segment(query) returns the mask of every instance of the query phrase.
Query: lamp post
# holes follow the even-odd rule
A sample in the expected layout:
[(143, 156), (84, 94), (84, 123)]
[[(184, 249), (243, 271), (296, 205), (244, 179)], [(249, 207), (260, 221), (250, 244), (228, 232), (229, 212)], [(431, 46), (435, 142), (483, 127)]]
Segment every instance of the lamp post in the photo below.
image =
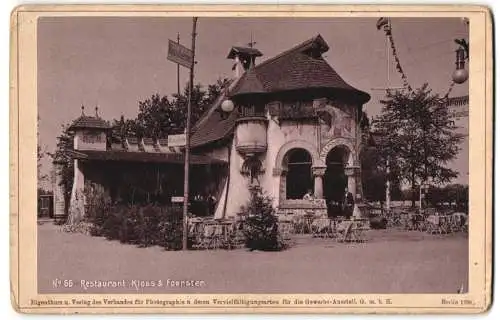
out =
[(468, 71), (465, 67), (465, 63), (469, 58), (469, 45), (465, 39), (455, 39), (455, 43), (456, 43), (460, 46), (456, 51), (456, 69), (452, 75), (452, 79), (454, 83), (461, 84), (468, 80)]

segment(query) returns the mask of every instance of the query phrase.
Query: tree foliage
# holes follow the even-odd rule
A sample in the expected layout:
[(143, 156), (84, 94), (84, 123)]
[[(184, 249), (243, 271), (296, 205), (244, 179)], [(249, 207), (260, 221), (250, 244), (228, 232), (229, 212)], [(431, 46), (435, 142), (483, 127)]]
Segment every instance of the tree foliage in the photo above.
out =
[(391, 183), (391, 195), (392, 199), (400, 197), (401, 192), (400, 187), (400, 179), (398, 169), (393, 160), (389, 162), (389, 176), (387, 173), (387, 157), (373, 140), (371, 129), (371, 124), (365, 112), (363, 112), (360, 123), (362, 139), (362, 147), (360, 152), (361, 174), (361, 178), (364, 198), (369, 201), (377, 201), (382, 204), (385, 200), (386, 182), (388, 178)]
[[(459, 144), (463, 139), (463, 135), (457, 133), (455, 124), (450, 110), (444, 106), (440, 98), (429, 89), (427, 84), (414, 91), (388, 91), (385, 100), (380, 101), (383, 106), (381, 114), (373, 121), (373, 131), (383, 138), (379, 143), (381, 153), (396, 163), (401, 178), (412, 186), (412, 190), (415, 190), (417, 185), (425, 182), (429, 182), (438, 184), (450, 182), (454, 177), (459, 173), (447, 167), (448, 162), (456, 157), (459, 151)], [(415, 205), (415, 195), (412, 200)]]
[(40, 117), (38, 117), (37, 120), (37, 176), (38, 184), (40, 187), (40, 183), (44, 180), (47, 179), (47, 175), (43, 174), (41, 170), (42, 164), (41, 162), (46, 154), (47, 154), (46, 150), (44, 146), (40, 144), (39, 133), (39, 125)]
[(69, 204), (73, 184), (74, 174), (74, 166), (73, 159), (70, 154), (69, 151), (73, 150), (74, 134), (69, 131), (69, 125), (63, 125), (61, 134), (57, 138), (56, 152), (52, 153), (48, 153), (55, 165), (56, 174), (61, 177), (61, 185), (65, 202), (65, 213), (68, 214)]
[[(189, 86), (186, 86), (181, 94), (182, 95), (174, 94), (169, 98), (168, 96), (161, 96), (157, 93), (142, 101), (139, 101), (139, 111), (136, 119), (126, 119), (115, 120), (113, 127), (113, 136), (118, 136), (131, 135), (141, 137), (166, 138), (168, 135), (184, 133), (186, 122), (189, 90)], [(192, 98), (192, 104), (191, 125), (195, 124), (207, 110), (216, 100), (229, 83), (229, 79), (220, 79), (214, 84), (208, 85), (206, 91), (200, 83), (193, 87)]]
[(468, 186), (459, 184), (452, 184), (442, 187), (434, 187), (430, 188), (426, 196), (427, 200), (432, 206), (437, 207), (441, 207), (447, 205), (448, 207), (455, 206), (455, 209), (462, 211), (467, 211), (468, 207), (469, 195)]
[(243, 207), (241, 214), (244, 218), (244, 227), (245, 245), (249, 250), (278, 251), (285, 249), (285, 244), (280, 240), (278, 226), (278, 220), (272, 205), (272, 199), (263, 192), (261, 188), (257, 186), (250, 187), (250, 198), (246, 206)]

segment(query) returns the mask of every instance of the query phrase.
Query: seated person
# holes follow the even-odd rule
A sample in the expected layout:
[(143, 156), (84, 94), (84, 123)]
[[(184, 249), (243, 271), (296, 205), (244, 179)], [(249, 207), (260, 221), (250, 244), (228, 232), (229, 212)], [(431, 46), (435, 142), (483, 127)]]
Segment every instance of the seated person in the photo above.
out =
[(307, 193), (303, 196), (303, 200), (313, 200), (314, 198), (313, 193), (312, 195), (312, 190), (309, 189)]

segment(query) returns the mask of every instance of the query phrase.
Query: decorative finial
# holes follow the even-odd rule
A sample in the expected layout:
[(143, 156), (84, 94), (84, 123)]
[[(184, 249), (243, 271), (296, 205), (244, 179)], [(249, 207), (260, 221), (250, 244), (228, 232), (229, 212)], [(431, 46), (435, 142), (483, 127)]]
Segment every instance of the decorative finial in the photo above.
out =
[(86, 115), (84, 113), (84, 105), (82, 104), (81, 108), (82, 116)]
[(95, 109), (95, 113), (96, 117), (100, 117), (98, 115), (98, 107), (96, 104)]
[(250, 39), (251, 38), (249, 43), (248, 44), (250, 48), (254, 48), (252, 47), (258, 42), (253, 41), (253, 34), (251, 31), (251, 35)]

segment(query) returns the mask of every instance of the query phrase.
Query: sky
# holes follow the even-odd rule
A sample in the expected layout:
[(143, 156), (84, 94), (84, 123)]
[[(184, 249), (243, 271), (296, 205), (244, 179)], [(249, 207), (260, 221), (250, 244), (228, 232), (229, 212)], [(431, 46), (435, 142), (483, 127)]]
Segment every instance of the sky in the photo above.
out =
[[(108, 121), (123, 116), (134, 119), (138, 111), (138, 102), (156, 93), (169, 95), (177, 91), (177, 66), (166, 59), (169, 39), (176, 40), (178, 32), (183, 45), (190, 47), (192, 18), (134, 17), (44, 17), (38, 21), (38, 85), (39, 137), (41, 145), (49, 152), (53, 152), (62, 126), (80, 116), (82, 103), (86, 108), (86, 114), (93, 114), (95, 106), (99, 106), (99, 115)], [(370, 94), (372, 99), (363, 107), (370, 117), (379, 114), (384, 93), (380, 88), (403, 86), (391, 54), (389, 67), (386, 34), (376, 28), (376, 18), (207, 18), (197, 19), (195, 82), (206, 86), (220, 78), (233, 77), (233, 61), (226, 58), (232, 45), (245, 46), (252, 38), (263, 55), (257, 64), (319, 34), (324, 38), (331, 49), (323, 55), (328, 62), (347, 83)], [(460, 18), (392, 18), (394, 40), (402, 66), (412, 87), (416, 88), (427, 82), (435, 93), (444, 94), (448, 89), (455, 66), (455, 38), (468, 38), (468, 28)], [(468, 142), (464, 141), (459, 157), (449, 165), (460, 173), (456, 183), (468, 183)], [(468, 95), (468, 82), (455, 86), (450, 96)], [(468, 132), (468, 118), (457, 120), (463, 134)], [(188, 70), (181, 67), (181, 85), (188, 82)], [(51, 168), (50, 159), (44, 157), (42, 171), (48, 173)]]

